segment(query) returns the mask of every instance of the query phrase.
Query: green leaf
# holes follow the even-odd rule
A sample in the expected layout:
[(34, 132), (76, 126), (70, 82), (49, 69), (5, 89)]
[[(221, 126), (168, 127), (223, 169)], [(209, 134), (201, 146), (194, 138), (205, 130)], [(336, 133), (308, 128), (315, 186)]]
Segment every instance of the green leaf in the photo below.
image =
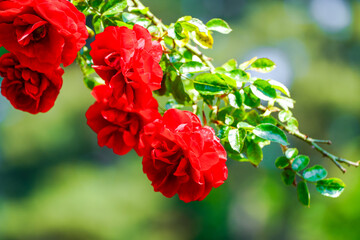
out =
[(140, 18), (136, 20), (135, 19), (133, 23), (136, 24), (137, 24), (145, 28), (149, 27), (151, 25), (151, 21), (145, 18)]
[[(210, 31), (206, 32), (199, 31), (195, 31), (193, 35), (192, 33), (192, 39), (196, 44), (205, 49), (212, 48), (214, 41), (212, 36), (211, 35)], [(195, 34), (195, 38), (194, 36)]]
[(197, 30), (201, 32), (206, 33), (208, 32), (208, 30), (205, 24), (199, 19), (196, 18), (192, 18), (186, 22), (189, 24), (190, 24), (195, 27), (196, 30), (195, 31)]
[(131, 13), (124, 12), (123, 14), (122, 12), (122, 18), (125, 23), (129, 23), (129, 22), (131, 23), (137, 20), (138, 18), (139, 20), (139, 16), (135, 14)]
[(246, 118), (247, 122), (252, 125), (256, 125), (255, 126), (259, 124), (260, 122), (260, 117), (256, 110), (251, 110), (251, 111), (247, 113)]
[(317, 191), (321, 193), (323, 195), (328, 197), (337, 198), (343, 191), (345, 187), (345, 185), (341, 179), (333, 178), (329, 178), (327, 179), (321, 180), (316, 183), (316, 187)]
[(218, 76), (225, 81), (228, 85), (230, 87), (234, 89), (237, 87), (237, 84), (235, 80), (231, 78), (224, 74), (222, 74), (216, 73), (217, 77)]
[(283, 110), (279, 112), (278, 117), (281, 122), (287, 122), (292, 116), (292, 112), (288, 110)]
[(93, 77), (87, 76), (89, 77), (84, 77), (84, 82), (87, 87), (92, 90), (95, 86), (103, 84), (105, 84), (104, 80), (103, 80), (99, 77)]
[(286, 157), (282, 156), (278, 157), (275, 161), (275, 166), (280, 169), (282, 169), (288, 166), (289, 165), (289, 161)]
[(86, 9), (87, 9), (88, 5), (87, 2), (86, 2), (83, 0), (72, 0), (71, 2), (78, 10), (82, 12)]
[(134, 28), (133, 27), (133, 25), (129, 24), (119, 20), (113, 20), (115, 21), (117, 26), (120, 27), (124, 26), (130, 29)]
[(279, 143), (283, 145), (287, 145), (289, 144), (287, 140), (287, 138), (284, 132), (280, 129), (274, 125), (272, 124), (267, 123), (263, 123), (256, 126), (256, 127), (253, 131), (254, 134), (259, 137), (264, 139)]
[(209, 70), (210, 69), (203, 64), (204, 63), (194, 61), (190, 61), (185, 63), (180, 67), (180, 73), (184, 74), (187, 73), (192, 73), (201, 72)]
[(194, 86), (196, 90), (202, 94), (207, 95), (211, 95), (224, 94), (226, 91), (231, 89), (225, 81), (218, 76), (210, 73), (205, 73), (197, 76), (194, 81)]
[(113, 16), (122, 12), (123, 12), (123, 11), (127, 6), (127, 1), (121, 1), (113, 5), (107, 10), (102, 14), (105, 16)]
[(250, 77), (249, 74), (242, 70), (238, 69), (235, 69), (228, 72), (223, 73), (228, 76), (229, 77), (230, 77), (239, 82), (246, 82), (248, 81)]
[(261, 122), (259, 123), (269, 123), (275, 125), (277, 125), (278, 121), (273, 117), (270, 115), (266, 116), (262, 116)]
[(292, 169), (296, 171), (300, 171), (306, 168), (310, 161), (309, 157), (304, 155), (298, 155), (300, 156), (296, 156), (292, 163)]
[(295, 148), (290, 148), (286, 150), (285, 155), (288, 159), (291, 159), (297, 156), (298, 154), (298, 150)]
[(309, 207), (310, 205), (310, 195), (307, 184), (305, 181), (300, 181), (297, 186), (297, 190), (298, 200), (305, 206)]
[(234, 122), (234, 118), (230, 115), (226, 115), (225, 120), (225, 124), (228, 125), (232, 125)]
[(272, 71), (276, 66), (274, 62), (267, 58), (260, 58), (258, 59), (252, 63), (249, 69), (250, 70), (259, 71), (257, 72), (266, 73)]
[(294, 182), (295, 178), (295, 173), (289, 169), (285, 169), (281, 174), (282, 181), (287, 185), (290, 185)]
[(288, 121), (287, 125), (290, 130), (291, 131), (293, 132), (297, 130), (299, 125), (297, 120), (293, 117), (291, 117)]
[(171, 89), (169, 89), (171, 92), (175, 100), (179, 103), (183, 104), (187, 102), (191, 102), (191, 98), (190, 97), (185, 90), (185, 88), (182, 80), (180, 76), (176, 76), (175, 80), (172, 82), (171, 83)]
[(237, 69), (237, 63), (235, 59), (230, 59), (229, 61), (222, 65), (222, 68), (226, 69), (224, 70), (227, 71), (231, 71)]
[(241, 128), (252, 131), (255, 127), (251, 125), (246, 122), (240, 122), (237, 124), (237, 128)]
[(290, 93), (287, 87), (283, 84), (277, 81), (273, 80), (269, 80), (269, 84), (274, 88), (278, 90), (284, 94), (288, 97), (290, 97)]
[(213, 18), (215, 19), (212, 19), (206, 23), (207, 28), (212, 31), (216, 31), (221, 33), (226, 34), (230, 33), (232, 30), (228, 24), (228, 23), (223, 20), (218, 18)]
[(240, 93), (241, 92), (235, 91), (234, 94), (230, 94), (228, 95), (230, 107), (231, 106), (235, 108), (241, 108), (243, 100), (242, 101), (242, 97)]
[(221, 125), (217, 135), (219, 138), (220, 139), (227, 139), (228, 137), (229, 130), (232, 129), (228, 126), (224, 125), (222, 127)]
[(327, 175), (327, 171), (323, 167), (319, 165), (316, 165), (312, 167), (304, 170), (303, 173), (303, 177), (307, 180), (313, 182), (315, 182), (324, 179)]
[(251, 64), (257, 60), (257, 57), (255, 57), (253, 58), (248, 61), (244, 62), (239, 65), (239, 68), (242, 70), (246, 70)]
[(95, 32), (96, 34), (97, 32), (97, 34), (102, 32), (103, 30), (104, 32), (104, 25), (102, 19), (97, 15), (93, 17), (92, 22)]
[(268, 82), (264, 80), (258, 79), (250, 87), (253, 93), (258, 97), (263, 100), (271, 100), (277, 96), (275, 89), (271, 87), (271, 86)]
[(295, 101), (293, 99), (282, 96), (277, 96), (276, 101), (283, 109), (288, 110), (289, 108), (293, 108), (294, 106)]
[(151, 25), (148, 27), (148, 30), (150, 33), (152, 35), (159, 32), (159, 28), (157, 26)]
[(171, 109), (181, 109), (185, 106), (184, 105), (177, 103), (175, 99), (169, 99), (165, 106), (166, 110)]
[(230, 129), (228, 133), (228, 140), (230, 145), (233, 150), (239, 153), (241, 153), (241, 151), (243, 147), (244, 143), (244, 139), (246, 136), (246, 132), (242, 129)]
[(244, 90), (244, 104), (252, 108), (255, 108), (260, 105), (261, 102), (259, 98), (253, 94), (253, 93), (250, 89), (250, 87), (245, 87)]
[(0, 56), (1, 56), (6, 53), (8, 53), (8, 52), (4, 47), (0, 47)]
[(262, 160), (263, 158), (263, 153), (261, 147), (257, 144), (253, 142), (250, 142), (247, 146), (247, 155), (248, 159), (253, 165), (258, 166)]
[[(96, 9), (104, 2), (101, 0), (89, 0), (88, 2), (90, 6)], [(79, 0), (78, 2), (80, 2)]]
[(129, 11), (134, 13), (139, 14), (145, 15), (149, 10), (149, 8), (147, 7), (142, 6), (140, 7), (136, 7), (130, 6), (130, 3), (129, 5), (129, 9), (128, 9)]
[(176, 38), (180, 40), (185, 38), (187, 37), (186, 34), (183, 33), (183, 28), (181, 24), (182, 23), (177, 22), (176, 24), (175, 22), (174, 29), (176, 36)]

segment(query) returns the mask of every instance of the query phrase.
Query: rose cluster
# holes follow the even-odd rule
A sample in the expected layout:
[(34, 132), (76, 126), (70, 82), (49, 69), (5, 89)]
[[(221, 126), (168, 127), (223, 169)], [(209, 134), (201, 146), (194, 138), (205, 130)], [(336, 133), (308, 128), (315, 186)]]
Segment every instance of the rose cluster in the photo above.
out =
[(60, 67), (60, 63), (65, 67), (71, 64), (75, 59), (79, 50), (84, 46), (88, 35), (85, 23), (85, 16), (75, 8), (73, 4), (66, 0), (6, 0), (0, 2), (0, 47), (2, 46), (11, 53), (3, 55), (0, 59), (0, 75), (3, 79), (1, 86), (1, 94), (6, 97), (15, 108), (21, 110), (34, 114), (41, 112), (47, 112), (54, 104), (62, 85), (62, 75), (64, 71)]
[(91, 45), (90, 55), (93, 59), (93, 67), (106, 84), (94, 87), (92, 94), (97, 101), (88, 109), (86, 115), (88, 124), (97, 135), (99, 145), (111, 148), (116, 154), (123, 155), (134, 149), (139, 156), (143, 156), (143, 170), (152, 183), (154, 190), (160, 192), (167, 197), (171, 197), (177, 194), (181, 200), (187, 202), (204, 199), (213, 187), (218, 187), (227, 179), (226, 152), (212, 129), (208, 126), (203, 127), (198, 117), (191, 112), (172, 109), (165, 112), (162, 117), (158, 111), (158, 103), (152, 95), (152, 91), (160, 89), (163, 73), (159, 63), (163, 54), (161, 44), (157, 41), (153, 41), (149, 32), (144, 28), (138, 25), (134, 25), (132, 30), (126, 27), (108, 27), (101, 33), (95, 36), (95, 40)]
[[(191, 112), (170, 109), (161, 116), (158, 110), (158, 104), (152, 92), (161, 88), (163, 73), (160, 63), (163, 53), (162, 45), (152, 37), (146, 28), (135, 24), (132, 29), (125, 27), (110, 26), (105, 28), (104, 32), (97, 34), (91, 46), (90, 54), (93, 60), (93, 68), (106, 84), (94, 87), (92, 94), (96, 101), (86, 112), (87, 123), (97, 135), (99, 145), (111, 148), (116, 154), (123, 155), (134, 149), (139, 156), (143, 156), (143, 170), (151, 182), (155, 190), (170, 198), (176, 194), (185, 202), (205, 199), (213, 187), (218, 187), (227, 179), (226, 152), (212, 129), (208, 126), (203, 127), (198, 117)], [(84, 14), (80, 12), (67, 0), (6, 0), (0, 2), (0, 45), (11, 53), (4, 54), (0, 59), (1, 92), (15, 108), (34, 114), (41, 112), (46, 112), (52, 108), (62, 86), (62, 76), (64, 72), (60, 66), (61, 64), (65, 67), (72, 63), (88, 37)]]

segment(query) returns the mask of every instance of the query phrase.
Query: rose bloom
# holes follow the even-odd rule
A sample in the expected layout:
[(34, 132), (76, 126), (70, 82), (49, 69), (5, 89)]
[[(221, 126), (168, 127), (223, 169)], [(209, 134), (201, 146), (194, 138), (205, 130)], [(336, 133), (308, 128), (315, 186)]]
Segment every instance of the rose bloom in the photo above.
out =
[(106, 146), (113, 149), (114, 153), (121, 155), (124, 155), (134, 148), (136, 152), (140, 155), (142, 154), (143, 145), (139, 141), (140, 134), (144, 125), (156, 119), (161, 117), (157, 109), (158, 105), (157, 101), (151, 96), (151, 98), (143, 99), (146, 103), (146, 108), (140, 109), (135, 109), (130, 106), (123, 104), (113, 96), (113, 91), (108, 85), (99, 85), (93, 89), (92, 94), (97, 101), (90, 107), (86, 113), (87, 123), (93, 131), (98, 134), (98, 143), (101, 147)]
[(63, 70), (59, 67), (51, 72), (46, 74), (32, 70), (24, 65), (20, 64), (16, 56), (11, 53), (6, 53), (0, 59), (0, 76), (4, 78), (1, 85), (1, 94), (6, 97), (15, 108), (21, 110), (34, 114), (41, 112), (46, 112), (52, 108), (59, 93), (62, 83), (62, 78)]
[(151, 182), (154, 190), (160, 192), (167, 197), (172, 197), (177, 193), (180, 199), (186, 202), (203, 200), (209, 193), (212, 188), (220, 186), (227, 179), (228, 171), (225, 164), (227, 159), (226, 152), (215, 134), (213, 129), (207, 126), (203, 127), (198, 117), (194, 113), (173, 109), (166, 111), (162, 119), (159, 119), (145, 126), (141, 141), (144, 141), (145, 147), (143, 161), (143, 170)]
[(134, 25), (133, 30), (126, 27), (114, 27), (112, 26), (105, 28), (104, 32), (97, 34), (94, 41), (91, 45), (92, 50), (90, 52), (94, 63), (93, 67), (100, 77), (105, 80), (105, 83), (115, 90), (114, 94), (118, 97), (125, 93), (129, 103), (135, 101), (134, 92), (145, 85), (152, 91), (160, 88), (163, 74), (159, 62), (162, 56), (162, 48), (159, 42), (153, 41), (149, 32), (144, 28), (139, 25)]
[(85, 16), (75, 8), (75, 6), (66, 0), (6, 0), (0, 2), (0, 44), (18, 57), (20, 62), (25, 64), (35, 70), (42, 72), (51, 71), (62, 63), (66, 66), (70, 65), (75, 59), (78, 51), (84, 46), (88, 35), (85, 23)]

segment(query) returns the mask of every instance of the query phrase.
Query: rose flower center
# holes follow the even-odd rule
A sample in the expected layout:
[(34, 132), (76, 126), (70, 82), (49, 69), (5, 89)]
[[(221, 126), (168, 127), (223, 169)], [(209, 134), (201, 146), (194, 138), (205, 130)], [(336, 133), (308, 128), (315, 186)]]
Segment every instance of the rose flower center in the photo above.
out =
[(31, 42), (37, 42), (44, 38), (47, 34), (47, 22), (37, 16), (29, 14), (24, 14), (15, 19), (14, 24), (16, 26), (16, 30), (17, 40), (20, 45), (25, 46), (29, 44)]

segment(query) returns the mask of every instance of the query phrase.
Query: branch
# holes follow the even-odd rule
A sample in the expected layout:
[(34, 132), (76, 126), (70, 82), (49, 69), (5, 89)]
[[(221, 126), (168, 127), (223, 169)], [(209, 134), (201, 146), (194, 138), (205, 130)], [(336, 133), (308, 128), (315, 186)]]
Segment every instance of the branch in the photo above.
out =
[[(215, 68), (211, 62), (211, 58), (210, 58), (205, 55), (199, 50), (194, 46), (188, 43), (184, 46), (187, 50), (191, 52), (195, 55), (200, 58), (203, 63), (210, 69), (210, 72), (214, 72), (215, 70)], [(168, 28), (163, 24), (161, 20), (156, 17), (151, 11), (148, 11), (144, 14), (150, 21), (151, 19), (152, 23), (160, 28), (165, 32), (168, 31)], [(141, 1), (139, 0), (132, 0), (132, 3), (133, 1), (135, 7), (142, 9), (146, 7), (141, 3)]]
[[(344, 174), (347, 170), (339, 163), (344, 163), (348, 165), (349, 166), (353, 166), (357, 167), (359, 166), (359, 162), (353, 162), (336, 156), (327, 151), (321, 147), (320, 147), (318, 143), (332, 144), (330, 140), (322, 140), (314, 139), (300, 132), (299, 130), (293, 131), (284, 124), (279, 121), (278, 120), (278, 125), (282, 128), (288, 133), (309, 144), (310, 145), (319, 152), (325, 157), (329, 158)], [(267, 108), (261, 105), (257, 108), (264, 112), (265, 112)]]
[[(310, 145), (324, 156), (328, 158), (345, 174), (346, 170), (341, 164), (342, 163), (346, 164), (349, 166), (353, 166), (358, 167), (360, 162), (353, 162), (336, 156), (327, 151), (321, 147), (320, 147), (318, 143), (331, 144), (331, 140), (323, 140), (315, 139), (311, 138), (297, 130), (293, 131), (284, 124), (278, 121), (278, 125), (282, 128), (288, 133), (304, 141)], [(211, 58), (210, 58), (205, 55), (196, 47), (188, 43), (184, 47), (195, 55), (200, 58), (203, 63), (210, 69), (210, 72), (214, 72), (215, 68), (211, 62)], [(151, 11), (147, 11), (144, 15), (146, 17), (155, 25), (163, 31), (166, 32), (168, 31), (168, 27), (162, 23), (162, 21), (155, 16)], [(145, 7), (140, 0), (130, 0), (133, 2), (134, 6), (141, 9), (145, 8)], [(262, 111), (267, 111), (266, 107), (260, 106), (257, 108)]]

